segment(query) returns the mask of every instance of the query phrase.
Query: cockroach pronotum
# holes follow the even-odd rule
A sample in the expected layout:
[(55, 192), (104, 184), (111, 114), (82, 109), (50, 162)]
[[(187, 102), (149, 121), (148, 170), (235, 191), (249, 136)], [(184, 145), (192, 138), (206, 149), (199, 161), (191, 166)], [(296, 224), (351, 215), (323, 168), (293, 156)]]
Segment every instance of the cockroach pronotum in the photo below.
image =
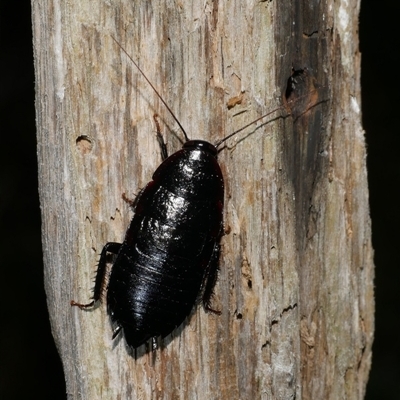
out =
[(204, 140), (189, 140), (187, 134), (174, 114), (138, 65), (118, 42), (113, 39), (136, 67), (155, 92), (179, 126), (185, 137), (183, 148), (168, 157), (166, 148), (156, 116), (157, 138), (160, 143), (163, 161), (154, 173), (152, 179), (140, 192), (132, 204), (134, 215), (126, 233), (123, 243), (108, 242), (102, 250), (96, 275), (93, 299), (88, 305), (71, 301), (71, 305), (83, 308), (92, 307), (101, 297), (107, 274), (107, 253), (116, 254), (109, 278), (107, 289), (107, 309), (112, 322), (114, 339), (122, 330), (129, 348), (135, 349), (151, 340), (153, 348), (157, 347), (157, 337), (164, 338), (184, 321), (198, 302), (202, 300), (205, 310), (219, 314), (211, 305), (212, 292), (217, 279), (221, 237), (223, 233), (224, 180), (217, 159), (218, 147), (228, 139), (249, 126), (282, 108), (277, 108), (224, 138), (214, 145)]

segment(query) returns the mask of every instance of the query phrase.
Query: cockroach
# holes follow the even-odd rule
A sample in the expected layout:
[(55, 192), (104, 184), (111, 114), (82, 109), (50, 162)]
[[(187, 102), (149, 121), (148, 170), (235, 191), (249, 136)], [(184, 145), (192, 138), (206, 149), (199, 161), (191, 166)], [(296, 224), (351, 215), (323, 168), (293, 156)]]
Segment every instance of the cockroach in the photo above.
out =
[(151, 340), (155, 349), (157, 337), (164, 338), (184, 322), (196, 304), (202, 302), (205, 310), (218, 314), (211, 306), (211, 300), (218, 273), (218, 263), (220, 252), (220, 241), (223, 230), (224, 180), (217, 159), (218, 147), (228, 139), (249, 126), (283, 107), (277, 108), (214, 144), (201, 140), (189, 140), (185, 131), (172, 111), (138, 65), (118, 42), (113, 39), (136, 67), (155, 92), (179, 126), (185, 137), (183, 148), (168, 157), (166, 145), (161, 134), (156, 114), (154, 118), (157, 128), (157, 137), (160, 144), (163, 161), (153, 174), (152, 179), (140, 192), (132, 204), (134, 215), (126, 233), (123, 243), (108, 242), (102, 250), (97, 271), (92, 301), (86, 305), (71, 300), (71, 305), (83, 308), (91, 307), (100, 300), (107, 275), (107, 254), (111, 253), (116, 255), (109, 278), (107, 289), (107, 310), (113, 326), (113, 340), (122, 330), (129, 348), (135, 349)]

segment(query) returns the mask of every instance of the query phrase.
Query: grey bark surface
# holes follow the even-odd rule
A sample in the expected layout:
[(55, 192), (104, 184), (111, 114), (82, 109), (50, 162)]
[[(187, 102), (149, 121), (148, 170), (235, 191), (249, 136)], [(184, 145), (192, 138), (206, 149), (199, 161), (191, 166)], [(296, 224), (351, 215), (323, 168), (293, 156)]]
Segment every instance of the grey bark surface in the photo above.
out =
[[(88, 1), (32, 0), (36, 89), (38, 160), (46, 291), (53, 335), (63, 363), (69, 399), (360, 399), (364, 396), (371, 360), (374, 321), (373, 268), (364, 139), (360, 107), (360, 55), (358, 49), (358, 1), (279, 2), (233, 1)], [(214, 142), (277, 107), (286, 104), (278, 113), (229, 140), (218, 156), (225, 179), (225, 234), (222, 240), (221, 270), (213, 299), (222, 316), (209, 315), (199, 307), (184, 328), (180, 327), (165, 340), (163, 348), (149, 354), (139, 347), (137, 360), (128, 354), (123, 337), (111, 341), (111, 328), (104, 304), (90, 312), (69, 307), (70, 300), (88, 302), (100, 251), (107, 241), (121, 242), (133, 212), (120, 196), (124, 193), (132, 199), (149, 180), (161, 160), (152, 114), (158, 113), (170, 155), (182, 146), (182, 132), (143, 78), (113, 40), (112, 35), (133, 56), (177, 116), (190, 137)]]

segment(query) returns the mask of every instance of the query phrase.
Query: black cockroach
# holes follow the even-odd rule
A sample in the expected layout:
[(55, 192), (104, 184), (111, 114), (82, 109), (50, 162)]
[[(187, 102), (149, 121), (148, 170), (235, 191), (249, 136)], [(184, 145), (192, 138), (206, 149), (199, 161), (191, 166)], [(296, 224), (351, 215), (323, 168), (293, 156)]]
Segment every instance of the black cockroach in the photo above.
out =
[(98, 266), (92, 302), (83, 305), (72, 300), (70, 304), (82, 308), (92, 307), (100, 298), (105, 284), (107, 253), (117, 254), (110, 275), (107, 290), (107, 309), (113, 325), (113, 339), (123, 330), (127, 344), (134, 349), (152, 339), (155, 348), (155, 338), (167, 336), (187, 318), (196, 303), (201, 300), (206, 310), (217, 313), (211, 306), (210, 301), (217, 278), (221, 236), (223, 232), (224, 181), (217, 159), (218, 147), (229, 138), (259, 120), (282, 108), (277, 108), (214, 144), (201, 140), (189, 140), (185, 131), (173, 113), (143, 72), (117, 41), (113, 39), (126, 54), (150, 85), (180, 127), (185, 137), (185, 142), (182, 149), (168, 157), (166, 148), (156, 116), (157, 136), (161, 146), (163, 161), (153, 174), (152, 181), (148, 183), (133, 202), (134, 216), (127, 230), (123, 243), (108, 242), (102, 250)]

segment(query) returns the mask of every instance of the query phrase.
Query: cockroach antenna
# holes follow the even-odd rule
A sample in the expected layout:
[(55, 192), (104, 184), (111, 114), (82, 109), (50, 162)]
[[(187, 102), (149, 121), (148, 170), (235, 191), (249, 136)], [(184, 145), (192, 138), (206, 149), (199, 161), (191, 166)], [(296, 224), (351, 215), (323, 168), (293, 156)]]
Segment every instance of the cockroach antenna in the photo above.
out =
[(139, 66), (133, 59), (120, 43), (111, 35), (111, 37), (119, 47), (126, 55), (139, 71), (154, 91), (171, 115), (177, 123), (184, 135), (185, 139), (185, 141), (189, 141), (189, 139), (183, 127), (176, 116), (156, 89)]

